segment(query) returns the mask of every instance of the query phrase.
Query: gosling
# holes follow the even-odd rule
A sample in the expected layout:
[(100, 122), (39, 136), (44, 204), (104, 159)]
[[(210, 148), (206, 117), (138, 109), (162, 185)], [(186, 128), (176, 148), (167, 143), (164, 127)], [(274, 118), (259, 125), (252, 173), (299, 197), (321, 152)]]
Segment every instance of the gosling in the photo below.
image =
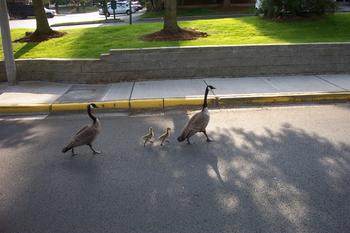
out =
[(170, 136), (170, 130), (172, 130), (168, 127), (166, 130), (166, 132), (159, 137), (158, 140), (161, 141), (161, 144), (159, 145), (163, 146), (164, 144), (164, 142), (170, 142), (167, 138), (171, 137)]
[(152, 138), (154, 137), (154, 133), (152, 127), (150, 127), (149, 130), (148, 134), (144, 135), (142, 138), (142, 139), (144, 142), (144, 148), (147, 142), (153, 143)]

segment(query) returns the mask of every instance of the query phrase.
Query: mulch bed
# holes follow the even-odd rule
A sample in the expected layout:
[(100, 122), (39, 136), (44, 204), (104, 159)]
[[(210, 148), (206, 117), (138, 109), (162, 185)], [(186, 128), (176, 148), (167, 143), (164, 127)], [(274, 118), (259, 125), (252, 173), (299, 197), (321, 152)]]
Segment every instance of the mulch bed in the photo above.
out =
[(172, 41), (189, 40), (193, 40), (204, 37), (207, 37), (208, 35), (207, 33), (194, 30), (195, 29), (180, 29), (179, 32), (175, 33), (170, 33), (163, 30), (150, 34), (143, 36), (142, 39), (146, 41)]
[(30, 32), (26, 32), (25, 36), (21, 38), (14, 41), (15, 42), (25, 43), (30, 42), (39, 42), (46, 41), (53, 38), (58, 38), (63, 36), (67, 33), (66, 32), (52, 31), (51, 33), (43, 35), (37, 35), (36, 33)]

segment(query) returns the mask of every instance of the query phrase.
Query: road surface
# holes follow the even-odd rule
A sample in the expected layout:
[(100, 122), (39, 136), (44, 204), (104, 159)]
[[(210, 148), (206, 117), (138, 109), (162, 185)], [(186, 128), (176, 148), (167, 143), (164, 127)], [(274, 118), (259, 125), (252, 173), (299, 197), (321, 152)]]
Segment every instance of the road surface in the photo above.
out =
[[(71, 159), (70, 153), (62, 154), (61, 150), (72, 134), (89, 121), (85, 114), (74, 114), (54, 115), (35, 120), (10, 120), (4, 117), (0, 123), (0, 233), (19, 232), (80, 232), (84, 233), (95, 232), (157, 232), (161, 233), (174, 232), (196, 233), (201, 232), (330, 232), (334, 233), (349, 232), (350, 225), (350, 104), (334, 105), (304, 105), (284, 107), (249, 108), (212, 110), (208, 133), (215, 141), (207, 144), (203, 135), (193, 137), (193, 145), (177, 142), (176, 138), (189, 116), (183, 111), (168, 111), (163, 114), (141, 114), (128, 116), (121, 113), (97, 113), (101, 120), (103, 129), (95, 144), (96, 148), (102, 150), (103, 155), (92, 155), (88, 147), (82, 147), (75, 150), (79, 155)], [(143, 148), (140, 137), (147, 132), (149, 126), (153, 127), (157, 136), (167, 127), (172, 128), (171, 143), (161, 148), (158, 143)]]
[[(58, 15), (53, 18), (49, 18), (48, 21), (50, 25), (62, 23), (79, 22), (100, 20), (104, 20), (105, 16), (101, 15), (96, 11), (97, 12), (83, 13), (70, 14), (62, 15)], [(10, 20), (10, 27), (11, 29), (18, 28), (36, 28), (36, 22), (35, 18), (31, 18), (29, 19), (24, 19)], [(119, 14), (115, 16), (125, 22), (126, 23), (130, 22), (129, 21), (129, 16), (125, 14)], [(144, 10), (139, 11), (133, 14), (133, 21), (137, 21), (144, 12)], [(100, 24), (94, 24), (92, 25), (81, 25), (77, 27), (96, 27), (102, 25)], [(56, 27), (56, 29), (59, 29), (64, 27)], [(113, 19), (112, 15), (109, 19)], [(105, 24), (108, 25), (112, 25), (110, 24)]]

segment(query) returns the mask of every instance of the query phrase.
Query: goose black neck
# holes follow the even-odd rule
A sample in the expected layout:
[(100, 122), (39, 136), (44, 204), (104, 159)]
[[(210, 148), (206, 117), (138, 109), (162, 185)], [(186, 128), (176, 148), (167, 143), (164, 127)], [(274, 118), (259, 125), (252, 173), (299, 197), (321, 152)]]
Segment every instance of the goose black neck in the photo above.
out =
[(91, 110), (91, 106), (89, 104), (88, 109), (87, 111), (89, 116), (93, 121), (95, 123), (97, 118), (92, 114)]
[(206, 87), (204, 99), (204, 101), (203, 105), (202, 110), (207, 107), (207, 97), (209, 90), (209, 89), (210, 88)]

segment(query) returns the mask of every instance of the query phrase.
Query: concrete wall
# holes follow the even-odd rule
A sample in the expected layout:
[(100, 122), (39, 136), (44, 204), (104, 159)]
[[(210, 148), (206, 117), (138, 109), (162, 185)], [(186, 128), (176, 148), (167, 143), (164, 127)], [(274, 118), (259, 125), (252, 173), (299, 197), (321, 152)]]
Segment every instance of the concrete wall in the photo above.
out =
[(338, 43), (336, 44), (316, 44), (282, 45), (234, 46), (221, 46), (174, 48), (155, 48), (143, 49), (111, 50), (109, 54), (101, 55), (101, 59), (80, 59), (76, 60), (58, 59), (16, 59), (19, 80), (39, 80), (59, 82), (84, 83), (101, 83), (134, 80), (181, 79), (185, 78), (230, 76), (234, 77), (288, 74), (346, 73), (350, 73), (350, 43)]

